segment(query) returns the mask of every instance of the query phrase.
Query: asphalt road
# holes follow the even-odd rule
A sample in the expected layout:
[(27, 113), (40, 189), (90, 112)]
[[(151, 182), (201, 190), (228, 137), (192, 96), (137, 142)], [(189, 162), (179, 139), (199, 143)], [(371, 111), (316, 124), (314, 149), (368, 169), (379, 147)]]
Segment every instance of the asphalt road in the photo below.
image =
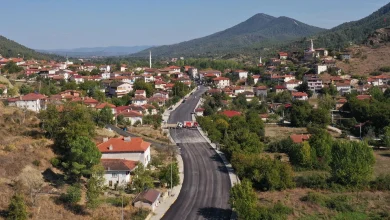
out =
[[(228, 172), (219, 156), (199, 133), (198, 130), (184, 129), (171, 129), (171, 136), (180, 147), (184, 165), (184, 182), (180, 193), (177, 199), (167, 212), (162, 219), (166, 220), (205, 219), (230, 219), (231, 213), (231, 208), (228, 203), (229, 197), (229, 192), (231, 187)], [(171, 113), (168, 123), (182, 122), (186, 120), (191, 120), (191, 113), (194, 109), (202, 93), (206, 92), (206, 88), (201, 88), (188, 98), (186, 102), (180, 105), (176, 110)]]

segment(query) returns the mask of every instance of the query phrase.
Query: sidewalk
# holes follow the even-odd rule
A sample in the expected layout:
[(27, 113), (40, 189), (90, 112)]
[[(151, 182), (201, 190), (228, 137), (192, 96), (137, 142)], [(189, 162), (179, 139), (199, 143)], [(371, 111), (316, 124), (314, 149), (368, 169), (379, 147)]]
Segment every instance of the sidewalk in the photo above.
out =
[(178, 153), (177, 158), (179, 169), (180, 184), (177, 186), (173, 187), (172, 192), (172, 196), (169, 196), (164, 199), (158, 206), (155, 210), (154, 213), (149, 214), (146, 220), (157, 220), (161, 219), (168, 210), (170, 207), (176, 200), (181, 190), (184, 179), (184, 169), (182, 157)]

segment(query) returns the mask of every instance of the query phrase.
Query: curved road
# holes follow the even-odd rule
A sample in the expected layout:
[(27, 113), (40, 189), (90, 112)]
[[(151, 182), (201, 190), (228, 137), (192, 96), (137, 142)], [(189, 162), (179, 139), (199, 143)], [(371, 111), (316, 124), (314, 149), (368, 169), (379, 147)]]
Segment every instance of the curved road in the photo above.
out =
[[(219, 156), (200, 134), (198, 130), (184, 129), (172, 129), (170, 133), (172, 137), (181, 149), (181, 154), (184, 164), (184, 180), (180, 194), (175, 202), (166, 213), (162, 219), (166, 220), (205, 219), (230, 219), (231, 213), (231, 208), (228, 203), (229, 197), (229, 193), (231, 186), (228, 172)], [(191, 120), (191, 113), (194, 109), (200, 97), (207, 89), (203, 87), (189, 97), (186, 102), (180, 105), (176, 110), (171, 113), (168, 123), (175, 123), (179, 121)]]

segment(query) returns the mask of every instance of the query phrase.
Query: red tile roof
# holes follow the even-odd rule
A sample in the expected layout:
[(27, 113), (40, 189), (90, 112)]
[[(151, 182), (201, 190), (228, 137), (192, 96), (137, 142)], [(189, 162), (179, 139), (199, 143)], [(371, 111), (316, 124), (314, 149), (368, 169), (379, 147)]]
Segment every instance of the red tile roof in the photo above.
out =
[(152, 204), (160, 197), (161, 193), (158, 191), (154, 189), (148, 189), (138, 195), (134, 200), (133, 202), (135, 203), (136, 202), (141, 201), (145, 203)]
[(285, 86), (281, 85), (277, 85), (273, 88), (278, 89), (287, 89)]
[(119, 115), (123, 115), (125, 117), (140, 117), (144, 116), (140, 113), (139, 112), (127, 109), (128, 110), (123, 111), (120, 113), (119, 114)]
[(219, 77), (212, 79), (215, 81), (227, 80), (231, 80), (229, 78), (223, 77)]
[[(98, 149), (103, 153), (109, 153), (130, 152), (144, 152), (150, 147), (151, 143), (147, 142), (146, 142), (140, 137), (131, 137), (130, 141), (126, 142), (125, 140), (124, 142), (124, 137), (121, 137), (117, 138), (112, 138), (107, 141), (97, 145)], [(110, 148), (111, 145), (111, 150)]]
[(371, 99), (371, 95), (358, 95), (356, 98), (360, 100), (364, 100)]
[(309, 134), (293, 134), (291, 135), (290, 136), (290, 137), (294, 143), (301, 143), (308, 140), (309, 139), (311, 135)]
[(94, 108), (98, 109), (102, 109), (107, 106), (109, 108), (116, 108), (116, 106), (112, 104), (108, 103), (101, 103), (99, 104)]
[(37, 93), (28, 93), (30, 94), (26, 94), (26, 95), (15, 98), (11, 98), (7, 100), (10, 102), (12, 102), (20, 100), (23, 101), (28, 101), (43, 100), (47, 99), (47, 96)]
[(308, 94), (304, 92), (292, 92), (292, 96), (295, 97), (301, 97), (308, 96)]
[(101, 163), (106, 171), (133, 171), (137, 166), (138, 162), (136, 161), (121, 159), (101, 159)]
[(241, 114), (240, 112), (236, 111), (228, 110), (224, 110), (226, 111), (221, 112), (221, 114), (225, 115), (230, 118), (236, 116), (240, 116)]
[(267, 86), (259, 86), (255, 88), (258, 90), (267, 90)]

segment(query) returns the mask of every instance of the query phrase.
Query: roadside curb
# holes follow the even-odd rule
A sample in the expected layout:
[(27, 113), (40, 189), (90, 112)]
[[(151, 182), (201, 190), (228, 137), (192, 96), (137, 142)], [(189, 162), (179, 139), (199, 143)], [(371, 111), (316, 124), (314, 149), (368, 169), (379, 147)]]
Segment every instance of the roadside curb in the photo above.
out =
[[(229, 174), (230, 181), (231, 185), (232, 188), (235, 184), (240, 183), (240, 181), (233, 168), (226, 158), (225, 154), (219, 150), (217, 148), (216, 144), (212, 143), (211, 141), (203, 131), (201, 127), (197, 127), (198, 130), (201, 135), (210, 145), (220, 157), (222, 160)], [(201, 98), (200, 98), (198, 103), (195, 108), (196, 109), (202, 103), (203, 99)], [(195, 120), (195, 116), (193, 115), (192, 114), (192, 119)]]

